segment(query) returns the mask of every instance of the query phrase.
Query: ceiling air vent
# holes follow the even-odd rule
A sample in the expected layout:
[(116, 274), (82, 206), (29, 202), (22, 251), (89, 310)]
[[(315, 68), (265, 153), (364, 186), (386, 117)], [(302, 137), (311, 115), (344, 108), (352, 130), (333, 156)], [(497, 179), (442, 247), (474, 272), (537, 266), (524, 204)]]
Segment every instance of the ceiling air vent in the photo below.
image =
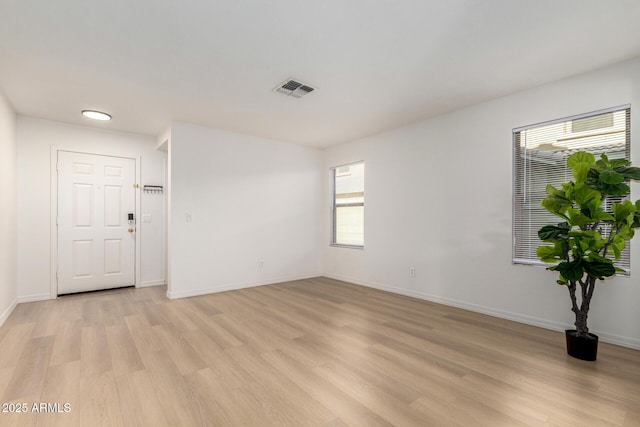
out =
[(281, 93), (285, 95), (290, 96), (297, 98), (300, 98), (310, 93), (316, 89), (306, 84), (290, 79), (284, 82), (276, 87), (274, 91)]

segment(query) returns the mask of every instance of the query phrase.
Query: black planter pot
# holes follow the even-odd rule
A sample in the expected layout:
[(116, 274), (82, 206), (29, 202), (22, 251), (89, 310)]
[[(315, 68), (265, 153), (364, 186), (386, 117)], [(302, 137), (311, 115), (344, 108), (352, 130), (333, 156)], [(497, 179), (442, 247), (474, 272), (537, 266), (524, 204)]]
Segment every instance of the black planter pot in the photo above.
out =
[(575, 358), (587, 361), (595, 361), (597, 356), (598, 340), (598, 336), (589, 332), (588, 337), (580, 337), (576, 335), (576, 330), (566, 330), (565, 332), (566, 338), (567, 354)]

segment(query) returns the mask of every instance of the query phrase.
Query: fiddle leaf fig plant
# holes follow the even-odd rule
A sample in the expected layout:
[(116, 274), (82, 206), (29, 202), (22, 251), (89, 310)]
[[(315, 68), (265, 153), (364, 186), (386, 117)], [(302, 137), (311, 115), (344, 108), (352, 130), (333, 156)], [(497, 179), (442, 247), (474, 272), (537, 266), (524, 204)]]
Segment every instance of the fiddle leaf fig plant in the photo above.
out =
[(587, 320), (596, 282), (612, 276), (623, 271), (615, 267), (614, 260), (618, 260), (627, 243), (634, 235), (635, 229), (640, 227), (640, 199), (633, 204), (630, 200), (612, 201), (609, 210), (604, 209), (609, 198), (625, 198), (630, 194), (629, 180), (640, 180), (640, 168), (634, 167), (625, 159), (610, 160), (603, 154), (598, 161), (593, 154), (586, 152), (576, 152), (567, 158), (567, 165), (572, 170), (573, 180), (562, 184), (560, 189), (548, 184), (546, 191), (548, 196), (540, 203), (546, 210), (562, 219), (560, 223), (543, 226), (538, 233), (539, 238), (547, 244), (537, 247), (537, 255), (543, 262), (555, 264), (547, 268), (558, 273), (557, 283), (568, 288), (575, 320), (576, 336), (589, 337)]

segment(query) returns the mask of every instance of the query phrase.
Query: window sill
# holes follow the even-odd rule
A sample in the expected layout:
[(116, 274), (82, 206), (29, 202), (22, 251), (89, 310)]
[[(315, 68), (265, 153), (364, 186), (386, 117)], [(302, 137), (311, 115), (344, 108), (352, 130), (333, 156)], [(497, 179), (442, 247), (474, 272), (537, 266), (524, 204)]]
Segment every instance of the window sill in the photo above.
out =
[(355, 249), (364, 250), (364, 246), (362, 245), (354, 245), (340, 244), (332, 243), (331, 242), (330, 247), (344, 248)]
[[(513, 258), (512, 261), (512, 265), (529, 266), (547, 268), (553, 265), (553, 263), (545, 263), (541, 261), (521, 258)], [(629, 270), (625, 270), (624, 272), (616, 272), (615, 276), (620, 277), (630, 277), (631, 273), (629, 268)]]

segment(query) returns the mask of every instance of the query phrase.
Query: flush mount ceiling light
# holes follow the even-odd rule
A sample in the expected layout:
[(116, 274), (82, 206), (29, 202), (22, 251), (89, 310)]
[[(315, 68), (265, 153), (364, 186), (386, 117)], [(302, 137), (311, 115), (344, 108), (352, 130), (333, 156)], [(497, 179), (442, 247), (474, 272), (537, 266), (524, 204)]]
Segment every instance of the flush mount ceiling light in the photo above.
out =
[(293, 79), (289, 79), (272, 89), (276, 92), (289, 96), (296, 98), (300, 98), (310, 93), (316, 89), (308, 85), (300, 82)]
[(88, 118), (90, 118), (96, 120), (106, 121), (111, 120), (112, 116), (108, 114), (103, 112), (92, 110), (82, 110), (82, 115)]

